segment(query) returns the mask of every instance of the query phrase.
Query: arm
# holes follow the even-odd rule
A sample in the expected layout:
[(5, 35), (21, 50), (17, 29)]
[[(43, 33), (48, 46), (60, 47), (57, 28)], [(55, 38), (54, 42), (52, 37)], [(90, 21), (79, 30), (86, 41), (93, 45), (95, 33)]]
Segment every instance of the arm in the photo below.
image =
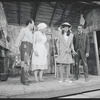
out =
[(36, 48), (37, 37), (37, 33), (34, 33), (34, 34), (33, 38), (34, 36), (33, 41), (33, 51), (36, 56), (39, 56)]
[(73, 36), (71, 44), (71, 51), (73, 55), (77, 55), (77, 54), (74, 49), (74, 44), (75, 46), (74, 41), (75, 43), (75, 37)]
[(24, 36), (24, 30), (22, 30), (24, 29), (20, 30), (20, 32), (17, 38), (15, 43), (15, 47), (18, 48), (19, 47), (22, 40)]
[(37, 39), (36, 33), (34, 33), (33, 38), (33, 51), (36, 51), (36, 37)]

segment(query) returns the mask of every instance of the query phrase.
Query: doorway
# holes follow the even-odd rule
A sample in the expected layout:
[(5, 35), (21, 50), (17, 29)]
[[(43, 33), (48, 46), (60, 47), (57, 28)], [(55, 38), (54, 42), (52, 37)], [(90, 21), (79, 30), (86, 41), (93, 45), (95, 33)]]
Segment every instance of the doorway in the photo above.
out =
[(100, 60), (100, 31), (96, 31), (97, 41), (99, 54), (99, 62)]

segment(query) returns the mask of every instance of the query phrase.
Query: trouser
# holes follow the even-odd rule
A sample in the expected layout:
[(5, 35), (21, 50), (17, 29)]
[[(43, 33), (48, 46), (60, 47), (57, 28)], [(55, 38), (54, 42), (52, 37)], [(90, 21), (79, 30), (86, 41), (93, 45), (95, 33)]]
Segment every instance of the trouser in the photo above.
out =
[(78, 79), (79, 73), (79, 62), (81, 58), (83, 66), (84, 74), (85, 78), (88, 78), (88, 71), (87, 58), (86, 59), (84, 51), (80, 50), (77, 51), (78, 54), (75, 58), (75, 66), (73, 66), (73, 73), (75, 78)]
[(20, 79), (21, 83), (24, 83), (28, 81), (29, 75), (30, 63), (32, 52), (32, 44), (28, 42), (22, 42), (20, 47), (21, 59), (21, 75)]

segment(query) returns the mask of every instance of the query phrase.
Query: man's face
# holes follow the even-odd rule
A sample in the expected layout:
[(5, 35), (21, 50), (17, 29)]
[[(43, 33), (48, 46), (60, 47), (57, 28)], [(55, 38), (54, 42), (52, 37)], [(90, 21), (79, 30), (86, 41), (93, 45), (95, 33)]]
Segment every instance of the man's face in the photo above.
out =
[(33, 20), (31, 24), (30, 22), (30, 29), (34, 30), (33, 29), (34, 27), (34, 22)]
[(78, 32), (81, 33), (83, 29), (82, 30), (82, 26), (78, 26)]

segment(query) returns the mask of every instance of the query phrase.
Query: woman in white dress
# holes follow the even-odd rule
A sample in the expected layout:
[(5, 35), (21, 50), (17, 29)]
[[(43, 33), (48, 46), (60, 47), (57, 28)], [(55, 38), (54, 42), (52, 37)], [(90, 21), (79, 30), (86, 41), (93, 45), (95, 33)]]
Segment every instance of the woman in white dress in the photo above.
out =
[[(39, 30), (34, 33), (33, 47), (32, 62), (32, 71), (34, 71), (35, 80), (36, 82), (40, 81), (44, 81), (43, 78), (43, 70), (47, 69), (47, 50), (45, 46), (46, 40), (47, 42), (47, 38), (45, 34), (45, 33), (47, 29), (47, 25), (44, 23), (40, 23), (37, 27), (38, 29)], [(39, 80), (38, 77), (38, 71), (39, 73)]]

